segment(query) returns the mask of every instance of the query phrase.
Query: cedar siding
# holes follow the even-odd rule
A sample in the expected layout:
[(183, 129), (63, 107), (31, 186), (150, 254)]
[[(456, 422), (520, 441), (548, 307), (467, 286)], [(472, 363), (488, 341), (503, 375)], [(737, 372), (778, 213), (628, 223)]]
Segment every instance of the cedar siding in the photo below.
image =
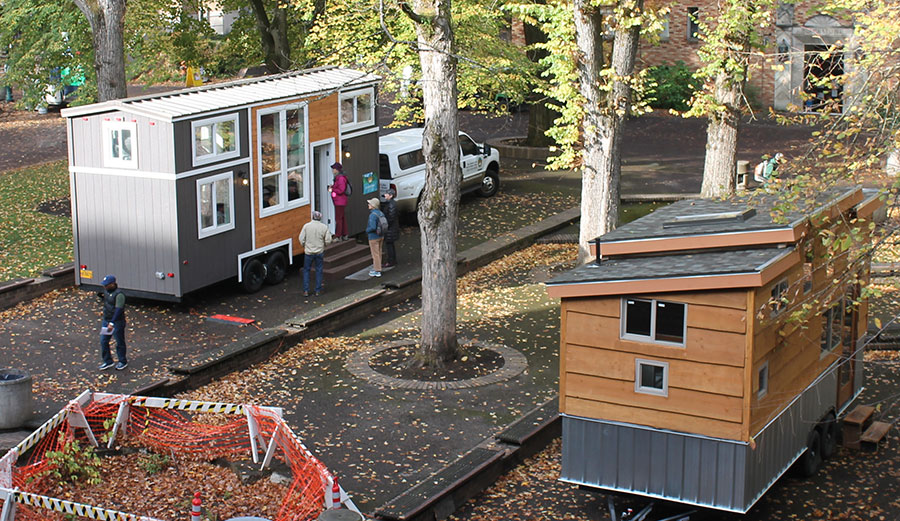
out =
[[(621, 297), (575, 298), (562, 300), (562, 334), (560, 411), (567, 414), (740, 440), (744, 420), (744, 372), (747, 292), (738, 290), (650, 295), (628, 295), (635, 298), (658, 299), (687, 304), (685, 347), (620, 339)], [(660, 396), (635, 392), (635, 358), (668, 362), (668, 396)]]

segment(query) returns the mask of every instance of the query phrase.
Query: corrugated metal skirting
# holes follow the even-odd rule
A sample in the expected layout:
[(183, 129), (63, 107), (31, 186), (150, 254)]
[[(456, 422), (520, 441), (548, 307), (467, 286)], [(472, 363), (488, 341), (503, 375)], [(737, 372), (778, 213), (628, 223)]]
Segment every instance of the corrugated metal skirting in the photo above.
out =
[(817, 422), (833, 404), (836, 393), (836, 375), (833, 368), (817, 383), (801, 395), (757, 435), (755, 450), (743, 442), (712, 438), (627, 424), (563, 415), (561, 480), (587, 486), (630, 493), (730, 511), (745, 513), (805, 450), (807, 435)]

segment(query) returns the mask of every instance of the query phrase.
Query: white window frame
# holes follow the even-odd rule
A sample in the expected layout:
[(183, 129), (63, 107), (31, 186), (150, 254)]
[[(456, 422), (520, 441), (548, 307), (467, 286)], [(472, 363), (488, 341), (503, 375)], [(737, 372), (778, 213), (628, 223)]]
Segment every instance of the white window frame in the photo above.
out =
[[(757, 371), (757, 383), (759, 387), (757, 391), (757, 398), (762, 399), (767, 393), (770, 379), (769, 368), (769, 364), (767, 360)], [(764, 385), (760, 381), (763, 374), (764, 376)]]
[[(135, 122), (117, 119), (103, 122), (102, 129), (102, 136), (103, 164), (107, 167), (114, 167), (134, 169), (138, 169), (138, 158), (137, 123)], [(132, 157), (129, 161), (112, 157), (112, 151), (110, 147), (110, 133), (115, 130), (127, 130), (131, 131)]]
[[(666, 397), (668, 396), (668, 378), (669, 366), (668, 362), (664, 362), (639, 358), (635, 358), (635, 393), (647, 394)], [(651, 366), (663, 368), (663, 386), (661, 390), (655, 387), (648, 387), (641, 385), (641, 370), (642, 366)]]
[[(364, 89), (356, 90), (340, 94), (338, 103), (340, 127), (342, 132), (374, 125), (375, 121), (375, 91), (373, 87), (369, 87)], [(366, 120), (358, 120), (358, 108), (357, 98), (362, 95), (368, 94), (372, 103), (371, 118)], [(354, 98), (353, 109), (353, 122), (349, 123), (343, 123), (343, 101), (350, 98)]]
[[(279, 124), (283, 126), (280, 130), (280, 149), (281, 169), (278, 174), (279, 178), (279, 203), (265, 208), (263, 202), (263, 167), (262, 140), (257, 136), (258, 175), (257, 180), (257, 200), (260, 217), (265, 217), (295, 208), (311, 204), (310, 191), (310, 172), (309, 111), (309, 103), (300, 103), (281, 106), (263, 110), (257, 111), (257, 134), (261, 129), (261, 120), (264, 115), (276, 113), (280, 113)], [(301, 197), (293, 201), (287, 201), (288, 190), (286, 112), (294, 109), (303, 111), (304, 143), (303, 166), (293, 169), (303, 171), (303, 193)], [(274, 174), (269, 173), (267, 177)]]
[[(196, 197), (198, 238), (201, 239), (231, 230), (235, 229), (234, 200), (234, 173), (230, 171), (223, 173), (198, 179), (196, 180)], [(229, 207), (230, 216), (229, 223), (224, 225), (215, 225), (207, 228), (203, 228), (202, 223), (202, 210), (200, 196), (201, 192), (200, 187), (204, 184), (213, 184), (222, 180), (227, 180), (229, 184)], [(213, 197), (212, 206), (214, 212), (217, 205), (215, 188), (211, 192)]]
[[(198, 166), (210, 163), (229, 159), (239, 157), (241, 153), (240, 146), (240, 119), (238, 113), (195, 121), (191, 121), (191, 139), (192, 161), (193, 166)], [(207, 126), (212, 125), (212, 138), (213, 146), (216, 147), (215, 138), (216, 134), (215, 129), (217, 123), (231, 121), (234, 123), (235, 142), (235, 150), (231, 152), (221, 153), (213, 153), (202, 156), (197, 155), (195, 134), (198, 127)]]
[[(685, 347), (687, 338), (688, 305), (686, 303), (671, 301), (644, 298), (624, 297), (621, 300), (620, 338), (628, 340), (679, 347)], [(656, 327), (656, 316), (657, 304), (659, 302), (671, 304), (676, 304), (684, 306), (684, 317), (681, 343), (662, 340), (655, 339)], [(650, 335), (646, 336), (626, 332), (627, 322), (627, 304), (628, 300), (637, 301), (650, 302), (651, 306), (651, 312)]]

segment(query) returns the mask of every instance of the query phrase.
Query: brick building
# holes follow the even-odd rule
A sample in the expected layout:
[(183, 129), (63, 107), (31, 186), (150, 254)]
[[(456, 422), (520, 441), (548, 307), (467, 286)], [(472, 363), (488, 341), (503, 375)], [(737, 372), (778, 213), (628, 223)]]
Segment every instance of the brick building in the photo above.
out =
[[(852, 83), (845, 84), (843, 88), (827, 89), (818, 88), (805, 81), (805, 77), (832, 73), (846, 75), (852, 71), (853, 49), (847, 44), (844, 53), (823, 60), (818, 53), (836, 44), (849, 42), (853, 32), (852, 22), (818, 13), (815, 8), (816, 2), (805, 1), (794, 4), (780, 2), (774, 14), (774, 24), (764, 37), (769, 44), (764, 54), (753, 58), (750, 71), (748, 97), (764, 106), (770, 106), (778, 110), (786, 110), (793, 106), (814, 110), (819, 103), (835, 97), (841, 98), (854, 92)], [(697, 37), (697, 20), (713, 24), (716, 14), (716, 4), (710, 0), (676, 0), (671, 2), (665, 29), (657, 46), (643, 41), (639, 51), (639, 65), (645, 67), (663, 64), (672, 64), (681, 59), (693, 70), (701, 66), (697, 52), (703, 42)], [(803, 91), (815, 99), (804, 102)]]

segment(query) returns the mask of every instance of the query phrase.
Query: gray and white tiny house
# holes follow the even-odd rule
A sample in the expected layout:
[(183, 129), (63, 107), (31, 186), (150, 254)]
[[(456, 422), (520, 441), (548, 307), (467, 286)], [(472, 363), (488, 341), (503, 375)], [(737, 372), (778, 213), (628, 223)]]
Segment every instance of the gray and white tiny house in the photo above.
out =
[[(880, 203), (877, 195), (851, 187), (819, 194), (816, 208), (774, 220), (771, 215), (776, 200), (759, 197), (752, 200), (710, 200), (680, 201), (600, 237), (600, 262), (579, 267), (548, 282), (549, 295), (561, 298), (560, 411), (563, 417), (561, 479), (578, 485), (745, 513), (797, 459), (808, 474), (835, 448), (836, 421), (862, 390), (862, 341), (868, 319), (865, 300), (856, 304), (869, 273), (868, 256), (827, 255), (820, 233), (842, 232), (844, 224), (859, 228), (861, 240), (869, 240), (868, 225)], [(809, 314), (794, 315), (812, 302)]]
[(354, 188), (346, 213), (351, 234), (364, 230), (367, 213), (362, 176), (378, 172), (378, 132), (375, 101), (379, 77), (360, 71), (327, 67), (64, 109), (61, 114), (66, 117), (77, 285), (95, 286), (106, 273), (116, 273), (121, 288), (134, 295), (176, 301), (187, 293), (235, 276), (248, 291), (283, 280), (286, 264), (302, 251), (296, 236), (316, 209), (333, 228), (333, 207), (326, 187), (332, 184), (331, 164), (339, 159)]

